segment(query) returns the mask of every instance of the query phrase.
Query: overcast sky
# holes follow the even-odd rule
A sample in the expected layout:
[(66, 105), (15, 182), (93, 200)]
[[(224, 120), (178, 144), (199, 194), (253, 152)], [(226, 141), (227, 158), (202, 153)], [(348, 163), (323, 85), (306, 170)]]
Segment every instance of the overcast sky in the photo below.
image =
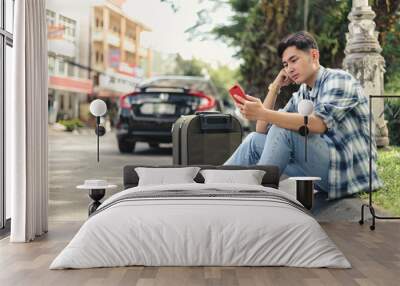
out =
[[(179, 8), (178, 12), (174, 12), (170, 5), (159, 0), (127, 0), (123, 7), (124, 12), (133, 18), (138, 20), (152, 29), (152, 33), (145, 33), (142, 38), (142, 43), (147, 47), (166, 53), (180, 53), (184, 58), (188, 59), (194, 57), (202, 59), (214, 65), (220, 63), (236, 67), (239, 63), (237, 59), (233, 58), (234, 49), (229, 47), (221, 41), (212, 39), (208, 40), (195, 39), (189, 42), (189, 35), (183, 31), (195, 24), (197, 20), (197, 13), (201, 8), (212, 5), (212, 1), (186, 0), (175, 0)], [(213, 13), (210, 20), (216, 23), (221, 23), (228, 22), (231, 14), (229, 7), (219, 9)], [(202, 28), (208, 30), (211, 26)]]

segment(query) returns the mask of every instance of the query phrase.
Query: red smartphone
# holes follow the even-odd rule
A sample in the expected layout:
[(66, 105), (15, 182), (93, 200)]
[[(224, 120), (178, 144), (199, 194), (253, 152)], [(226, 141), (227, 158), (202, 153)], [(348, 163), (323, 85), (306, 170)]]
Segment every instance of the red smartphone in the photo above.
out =
[(239, 103), (234, 97), (233, 95), (239, 96), (245, 99), (245, 93), (241, 86), (239, 84), (235, 84), (234, 86), (229, 89), (229, 92), (232, 97), (235, 101), (235, 102)]

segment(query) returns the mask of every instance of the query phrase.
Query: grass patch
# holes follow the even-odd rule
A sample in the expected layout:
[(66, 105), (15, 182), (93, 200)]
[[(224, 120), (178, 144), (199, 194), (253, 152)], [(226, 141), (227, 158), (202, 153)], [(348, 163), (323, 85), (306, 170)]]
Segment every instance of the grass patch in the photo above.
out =
[(70, 132), (74, 130), (85, 126), (84, 125), (79, 119), (70, 119), (68, 120), (62, 120), (58, 121), (58, 122), (66, 127), (66, 131), (68, 131)]
[[(388, 211), (396, 216), (400, 215), (400, 147), (395, 146), (391, 146), (391, 150), (378, 150), (378, 174), (381, 179), (384, 183), (384, 187), (372, 194), (373, 203)], [(368, 193), (363, 193), (360, 197), (364, 199), (368, 199)]]

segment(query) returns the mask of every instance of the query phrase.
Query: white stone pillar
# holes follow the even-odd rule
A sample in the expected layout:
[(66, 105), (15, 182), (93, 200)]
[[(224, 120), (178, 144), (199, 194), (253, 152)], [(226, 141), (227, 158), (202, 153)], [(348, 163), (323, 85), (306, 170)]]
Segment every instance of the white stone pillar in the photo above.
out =
[[(384, 95), (384, 80), (383, 76), (385, 71), (385, 61), (381, 54), (382, 49), (378, 41), (378, 33), (375, 29), (375, 24), (374, 19), (376, 15), (368, 4), (368, 0), (353, 0), (352, 9), (348, 17), (350, 21), (348, 26), (349, 31), (346, 35), (347, 42), (345, 50), (345, 58), (343, 62), (343, 68), (349, 72), (359, 80), (364, 89), (366, 95)], [(376, 140), (377, 146), (382, 147), (389, 145), (388, 130), (383, 116), (384, 106), (384, 99), (378, 99), (374, 98), (372, 109), (376, 123)]]

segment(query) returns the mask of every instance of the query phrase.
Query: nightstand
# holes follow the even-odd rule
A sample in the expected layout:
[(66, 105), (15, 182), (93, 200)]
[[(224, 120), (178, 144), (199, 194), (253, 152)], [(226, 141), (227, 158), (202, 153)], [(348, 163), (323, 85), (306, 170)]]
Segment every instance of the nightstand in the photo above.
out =
[(82, 185), (78, 185), (77, 188), (80, 189), (85, 189), (89, 190), (89, 197), (94, 201), (89, 204), (88, 209), (88, 215), (90, 216), (101, 204), (100, 200), (104, 197), (107, 188), (114, 188), (118, 187), (116, 185), (108, 184), (107, 181), (103, 180), (85, 180), (85, 183)]

